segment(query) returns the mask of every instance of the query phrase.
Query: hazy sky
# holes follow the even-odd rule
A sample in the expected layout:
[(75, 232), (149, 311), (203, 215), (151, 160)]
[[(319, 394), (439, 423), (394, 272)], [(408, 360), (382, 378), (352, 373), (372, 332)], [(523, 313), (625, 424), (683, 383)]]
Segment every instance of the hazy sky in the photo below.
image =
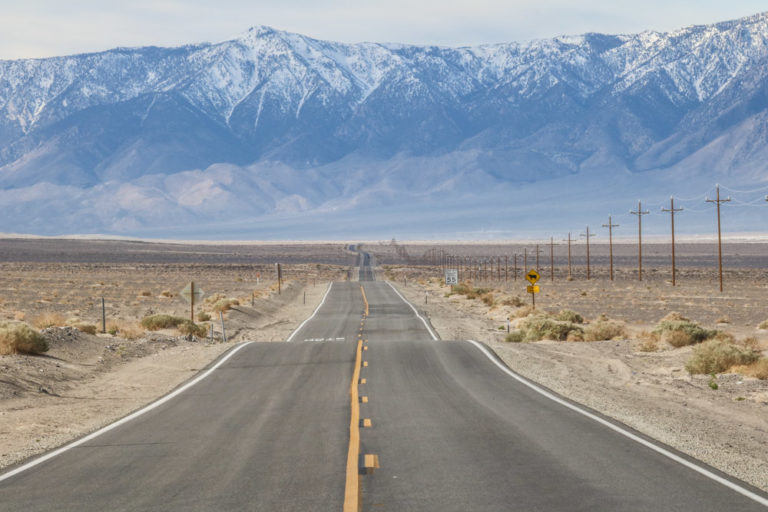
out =
[(765, 0), (447, 0), (436, 1), (416, 0), (150, 0), (115, 1), (111, 0), (0, 0), (0, 59), (40, 57), (104, 50), (118, 46), (173, 45), (196, 42), (226, 40), (255, 25), (266, 25), (319, 38), (348, 42), (369, 41), (448, 45), (454, 46), (484, 43), (517, 41), (588, 32), (633, 33), (649, 29), (666, 31), (694, 24), (703, 24), (737, 18), (768, 10)]

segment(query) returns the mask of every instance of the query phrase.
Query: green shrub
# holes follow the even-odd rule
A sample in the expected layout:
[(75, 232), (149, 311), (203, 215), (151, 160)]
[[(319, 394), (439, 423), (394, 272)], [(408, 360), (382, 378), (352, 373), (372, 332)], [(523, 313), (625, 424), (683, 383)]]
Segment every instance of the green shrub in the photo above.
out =
[(31, 354), (36, 354), (45, 352), (49, 350), (49, 346), (48, 342), (44, 336), (26, 324), (18, 323), (2, 322), (0, 325), (0, 354), (26, 353)]
[(694, 348), (692, 356), (686, 364), (685, 367), (688, 372), (692, 374), (712, 374), (723, 373), (733, 366), (744, 365), (748, 365), (755, 362), (759, 359), (759, 354), (747, 348), (741, 347), (724, 340), (713, 339), (705, 342)]
[(673, 346), (678, 347), (700, 343), (716, 336), (719, 331), (707, 329), (703, 328), (694, 322), (687, 320), (662, 320), (653, 331), (661, 337), (662, 341), (666, 341)]
[(505, 341), (510, 342), (519, 343), (524, 341), (525, 336), (525, 332), (521, 330), (517, 330), (509, 333), (505, 336)]
[(141, 320), (141, 325), (146, 329), (152, 331), (163, 329), (176, 328), (185, 322), (189, 322), (189, 320), (179, 317), (163, 314), (156, 315), (153, 315), (146, 317)]
[(200, 324), (196, 324), (189, 320), (186, 320), (177, 327), (180, 333), (187, 336), (192, 335), (201, 338), (207, 337), (207, 326)]
[(758, 325), (757, 328), (763, 330), (768, 329), (768, 320), (765, 320)]
[(554, 317), (556, 320), (569, 322), (579, 324), (583, 324), (584, 320), (581, 315), (573, 311), (565, 309), (561, 311)]
[(198, 321), (204, 322), (205, 321), (209, 321), (211, 320), (211, 316), (207, 313), (205, 312), (201, 312), (196, 316), (198, 317)]

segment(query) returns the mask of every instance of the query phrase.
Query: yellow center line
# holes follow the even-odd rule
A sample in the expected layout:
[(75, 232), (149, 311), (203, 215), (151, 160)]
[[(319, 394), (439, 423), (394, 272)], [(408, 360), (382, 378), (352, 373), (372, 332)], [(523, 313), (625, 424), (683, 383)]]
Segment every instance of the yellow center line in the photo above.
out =
[(365, 314), (366, 318), (369, 314), (369, 306), (364, 289), (362, 285), (360, 285), (360, 289), (361, 291), (365, 309)]
[(350, 421), (350, 436), (347, 462), (346, 469), (346, 476), (345, 495), (343, 507), (343, 512), (359, 512), (361, 507), (359, 469), (360, 434), (359, 430), (360, 420), (360, 416), (358, 390), (358, 384), (361, 366), (362, 350), (362, 341), (358, 341), (353, 375), (350, 387), (351, 416)]

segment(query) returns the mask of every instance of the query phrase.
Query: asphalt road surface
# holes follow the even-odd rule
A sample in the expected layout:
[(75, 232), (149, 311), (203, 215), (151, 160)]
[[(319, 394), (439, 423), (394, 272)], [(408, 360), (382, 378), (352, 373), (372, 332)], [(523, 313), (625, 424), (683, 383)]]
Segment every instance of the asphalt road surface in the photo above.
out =
[[(728, 479), (724, 483), (741, 489), (741, 493), (535, 390), (507, 373), (480, 345), (464, 341), (435, 341), (431, 329), (388, 283), (372, 281), (374, 273), (362, 270), (360, 282), (333, 283), (320, 309), (291, 336), (291, 343), (254, 343), (243, 346), (200, 381), (146, 413), (43, 462), (12, 475), (0, 474), (0, 511), (201, 511), (205, 510), (322, 511), (341, 510), (344, 497), (345, 467), (349, 436), (349, 389), (358, 337), (367, 340), (360, 393), (368, 399), (361, 406), (361, 417), (370, 419), (373, 427), (361, 429), (361, 454), (378, 454), (380, 469), (361, 477), (363, 511), (406, 511), (765, 511), (765, 494)], [(363, 287), (369, 307), (369, 316), (364, 319)], [(718, 478), (717, 471), (695, 464)]]

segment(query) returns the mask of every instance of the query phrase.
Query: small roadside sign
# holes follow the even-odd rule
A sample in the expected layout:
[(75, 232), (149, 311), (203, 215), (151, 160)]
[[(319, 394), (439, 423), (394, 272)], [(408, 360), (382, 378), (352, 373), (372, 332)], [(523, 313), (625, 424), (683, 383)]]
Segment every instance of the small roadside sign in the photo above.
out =
[(445, 284), (448, 285), (457, 285), (458, 283), (458, 270), (454, 269), (449, 269), (445, 271)]
[(540, 279), (540, 275), (539, 274), (535, 269), (530, 269), (527, 273), (525, 277), (527, 281), (528, 281), (533, 285)]
[(204, 291), (197, 285), (191, 282), (182, 290), (181, 289), (180, 295), (186, 300), (191, 303), (194, 298), (194, 302), (199, 302), (204, 296)]
[(540, 292), (540, 287), (537, 285), (528, 285), (527, 288), (527, 293), (535, 294)]

